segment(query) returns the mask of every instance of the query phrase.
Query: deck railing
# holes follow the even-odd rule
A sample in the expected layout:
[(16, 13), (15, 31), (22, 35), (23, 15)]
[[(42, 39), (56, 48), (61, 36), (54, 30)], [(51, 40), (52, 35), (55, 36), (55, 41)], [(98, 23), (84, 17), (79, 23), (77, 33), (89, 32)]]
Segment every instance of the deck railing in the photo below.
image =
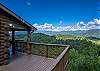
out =
[(16, 46), (18, 50), (24, 52), (28, 52), (26, 51), (27, 49), (27, 44), (30, 44), (29, 45), (31, 48), (31, 53), (35, 55), (43, 56), (51, 58), (55, 58), (56, 60), (56, 62), (54, 63), (52, 68), (47, 70), (54, 71), (64, 71), (66, 67), (66, 65), (67, 65), (69, 60), (68, 59), (69, 55), (68, 57), (69, 49), (69, 45), (63, 45), (57, 44), (53, 44), (39, 43), (30, 42), (28, 43), (27, 42), (23, 41), (17, 41), (15, 46)]
[(66, 48), (65, 49), (57, 58), (56, 61), (53, 66), (55, 67), (52, 67), (50, 71), (66, 71), (67, 70), (67, 66), (69, 62), (69, 46)]

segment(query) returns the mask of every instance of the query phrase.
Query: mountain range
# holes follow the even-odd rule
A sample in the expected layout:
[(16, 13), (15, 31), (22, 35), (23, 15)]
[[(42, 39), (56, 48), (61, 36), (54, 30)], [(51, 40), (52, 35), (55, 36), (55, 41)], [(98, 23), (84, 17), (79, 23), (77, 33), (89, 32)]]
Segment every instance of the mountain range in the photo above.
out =
[(54, 31), (42, 31), (38, 30), (33, 33), (43, 33), (48, 35), (52, 35), (50, 36), (55, 35), (61, 34), (66, 35), (73, 35), (80, 36), (93, 37), (100, 38), (100, 29), (93, 29), (89, 30), (82, 30), (70, 31), (62, 31), (58, 32)]

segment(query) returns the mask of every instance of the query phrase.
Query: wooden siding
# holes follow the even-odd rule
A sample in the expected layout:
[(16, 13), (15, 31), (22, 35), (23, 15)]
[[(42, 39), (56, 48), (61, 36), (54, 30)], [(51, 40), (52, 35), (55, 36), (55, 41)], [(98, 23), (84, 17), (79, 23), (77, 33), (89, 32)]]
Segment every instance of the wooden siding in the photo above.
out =
[[(0, 20), (0, 65), (3, 65), (8, 64), (8, 54), (7, 50), (8, 52), (9, 42), (9, 31), (8, 33), (9, 29), (8, 27), (10, 26), (7, 24), (2, 22), (1, 18)], [(0, 17), (1, 17), (1, 16), (0, 15)]]
[(20, 28), (21, 29), (23, 28), (26, 29), (24, 28), (28, 29), (30, 29), (26, 27), (28, 26), (26, 26), (21, 22), (18, 21), (11, 16), (10, 16), (6, 14), (3, 15), (0, 15), (1, 23), (10, 24), (8, 25), (12, 24), (15, 28)]

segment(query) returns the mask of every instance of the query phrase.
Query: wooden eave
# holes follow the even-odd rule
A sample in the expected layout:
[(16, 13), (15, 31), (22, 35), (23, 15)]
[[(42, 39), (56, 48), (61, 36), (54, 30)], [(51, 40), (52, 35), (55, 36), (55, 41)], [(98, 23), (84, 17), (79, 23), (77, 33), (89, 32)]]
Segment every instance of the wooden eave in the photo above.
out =
[(31, 30), (38, 30), (36, 28), (24, 20), (19, 16), (17, 15), (9, 9), (2, 4), (0, 2), (0, 7), (2, 10), (8, 14), (9, 14), (15, 18), (22, 23), (19, 23), (19, 25), (23, 24), (29, 28)]

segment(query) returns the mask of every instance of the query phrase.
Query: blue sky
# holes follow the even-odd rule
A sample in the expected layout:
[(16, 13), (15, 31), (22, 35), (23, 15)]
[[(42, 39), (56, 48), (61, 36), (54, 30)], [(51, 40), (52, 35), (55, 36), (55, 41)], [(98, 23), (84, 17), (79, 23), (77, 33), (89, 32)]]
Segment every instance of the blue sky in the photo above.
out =
[(47, 23), (52, 23), (54, 25), (59, 26), (59, 22), (62, 22), (62, 25), (72, 25), (77, 23), (78, 22), (83, 21), (85, 22), (90, 21), (96, 18), (98, 18), (98, 14), (99, 15), (96, 10), (98, 9), (97, 0), (0, 0), (0, 2), (4, 1), (3, 4), (13, 11), (27, 21), (32, 24), (37, 23), (40, 25), (40, 24)]

